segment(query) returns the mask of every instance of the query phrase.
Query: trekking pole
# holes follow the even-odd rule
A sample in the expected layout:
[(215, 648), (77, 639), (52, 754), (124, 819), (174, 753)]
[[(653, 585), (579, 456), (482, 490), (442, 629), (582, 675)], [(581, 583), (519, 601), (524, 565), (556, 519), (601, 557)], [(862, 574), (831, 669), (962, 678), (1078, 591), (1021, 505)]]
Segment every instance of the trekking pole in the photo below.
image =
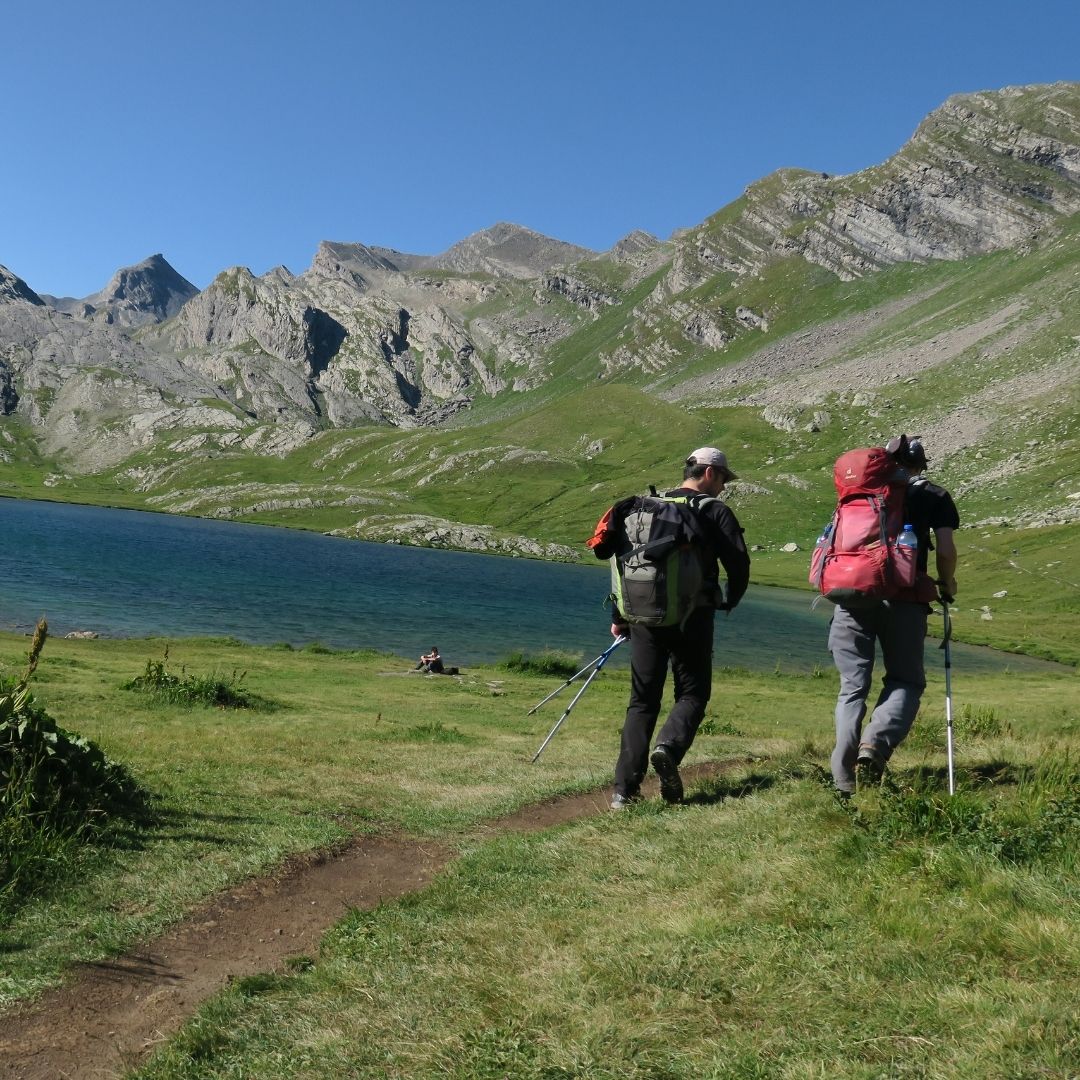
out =
[(568, 716), (570, 712), (593, 680), (599, 673), (615, 648), (628, 638), (620, 635), (611, 646), (594, 661), (594, 669), (549, 733), (531, 760), (534, 764)]
[(942, 596), (941, 601), (943, 609), (944, 619), (943, 641), (940, 647), (944, 650), (946, 697), (947, 753), (949, 795), (953, 795), (955, 791), (953, 725), (951, 678), (951, 620), (949, 610), (949, 601)]
[(587, 664), (531, 709), (526, 715), (531, 717), (538, 709), (560, 693), (567, 687), (587, 671), (605, 661), (608, 655), (627, 638), (620, 636), (611, 646), (596, 658)]

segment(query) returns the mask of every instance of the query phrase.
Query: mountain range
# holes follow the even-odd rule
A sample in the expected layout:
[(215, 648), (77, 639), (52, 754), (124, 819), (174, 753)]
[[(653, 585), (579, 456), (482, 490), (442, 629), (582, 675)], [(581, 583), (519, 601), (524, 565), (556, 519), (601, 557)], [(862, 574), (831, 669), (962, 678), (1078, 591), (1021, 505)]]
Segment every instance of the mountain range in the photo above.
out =
[(99, 293), (80, 299), (39, 295), (13, 272), (0, 266), (0, 443), (9, 491), (304, 525), (375, 539), (571, 557), (586, 509), (617, 483), (643, 483), (692, 444), (717, 441), (754, 463), (730, 494), (767, 546), (804, 538), (816, 523), (820, 477), (838, 447), (903, 428), (923, 434), (948, 478), (989, 527), (1069, 524), (1080, 514), (1080, 488), (1067, 472), (1075, 461), (1080, 254), (1080, 83), (1060, 83), (957, 95), (930, 114), (891, 159), (855, 174), (836, 176), (790, 168), (765, 177), (702, 223), (664, 240), (636, 231), (602, 254), (501, 222), (432, 257), (347, 242), (322, 242), (307, 270), (227, 268), (200, 292), (159, 254), (118, 272)]

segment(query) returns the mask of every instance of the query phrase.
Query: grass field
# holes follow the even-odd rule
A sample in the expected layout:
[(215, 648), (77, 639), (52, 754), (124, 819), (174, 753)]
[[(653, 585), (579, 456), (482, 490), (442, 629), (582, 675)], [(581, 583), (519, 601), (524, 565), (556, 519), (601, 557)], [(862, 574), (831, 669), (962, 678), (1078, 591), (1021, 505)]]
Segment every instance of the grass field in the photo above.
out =
[[(688, 805), (669, 809), (658, 802), (529, 836), (485, 837), (485, 820), (549, 796), (609, 784), (627, 690), (625, 672), (604, 671), (536, 766), (528, 761), (558, 714), (560, 698), (532, 717), (524, 714), (562, 680), (495, 668), (469, 670), (459, 679), (407, 675), (404, 660), (372, 654), (248, 647), (227, 641), (173, 641), (169, 664), (235, 681), (263, 700), (261, 712), (161, 704), (119, 687), (164, 653), (160, 641), (49, 641), (34, 682), (36, 697), (60, 723), (97, 741), (157, 795), (155, 824), (128, 828), (85, 847), (54, 889), (4, 911), (2, 993), (5, 1003), (37, 993), (74, 962), (110, 956), (169, 924), (210, 894), (278, 864), (289, 853), (331, 846), (357, 832), (439, 838), (460, 856), (428, 890), (348, 919), (288, 972), (242, 980), (210, 1003), (136, 1075), (143, 1077), (959, 1077), (1071, 1077), (1080, 1072), (1077, 752), (1080, 728), (1075, 675), (996, 675), (956, 684), (959, 795), (944, 792), (942, 682), (935, 670), (916, 729), (894, 759), (893, 784), (841, 806), (825, 779), (835, 681), (831, 672), (803, 677), (720, 670), (708, 717), (688, 761), (742, 761), (713, 779), (690, 785)], [(4, 670), (19, 669), (25, 641), (0, 638)]]

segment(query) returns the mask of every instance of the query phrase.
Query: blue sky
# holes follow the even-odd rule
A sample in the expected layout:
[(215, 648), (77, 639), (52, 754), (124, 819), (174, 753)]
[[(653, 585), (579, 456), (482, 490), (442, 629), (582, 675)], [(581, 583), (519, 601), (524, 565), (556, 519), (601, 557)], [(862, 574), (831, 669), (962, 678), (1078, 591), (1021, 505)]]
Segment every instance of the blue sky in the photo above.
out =
[(7, 5), (0, 26), (0, 64), (6, 89), (0, 174), (0, 261), (40, 292), (81, 297), (101, 288), (115, 270), (159, 251), (199, 288), (228, 266), (307, 268), (320, 240), (357, 241), (418, 253), (438, 253), (469, 233), (506, 219), (599, 251), (637, 227), (665, 237), (728, 204), (746, 185), (782, 165), (850, 173), (888, 158), (909, 137), (922, 117), (951, 94), (1018, 84), (1080, 79), (1080, 4), (1075, 0), (906, 3), (689, 0), (458, 0), (306, 0), (187, 0), (182, 4), (62, 3)]

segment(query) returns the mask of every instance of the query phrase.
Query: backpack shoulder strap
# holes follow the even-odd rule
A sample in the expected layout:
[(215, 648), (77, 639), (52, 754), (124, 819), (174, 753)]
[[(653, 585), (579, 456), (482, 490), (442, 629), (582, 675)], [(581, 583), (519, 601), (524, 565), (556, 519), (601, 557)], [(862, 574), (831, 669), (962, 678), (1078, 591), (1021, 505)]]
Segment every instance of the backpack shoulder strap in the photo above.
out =
[(703, 493), (696, 493), (689, 495), (674, 495), (666, 494), (658, 497), (667, 502), (676, 504), (685, 505), (695, 510), (699, 510), (707, 504), (721, 501), (715, 497), (707, 495)]
[(685, 506), (691, 512), (685, 516), (686, 526), (692, 538), (699, 543), (706, 539), (712, 526), (711, 522), (707, 524), (702, 521), (702, 512), (709, 504), (721, 502), (716, 497), (701, 493), (697, 493), (687, 496), (677, 496), (668, 500)]

